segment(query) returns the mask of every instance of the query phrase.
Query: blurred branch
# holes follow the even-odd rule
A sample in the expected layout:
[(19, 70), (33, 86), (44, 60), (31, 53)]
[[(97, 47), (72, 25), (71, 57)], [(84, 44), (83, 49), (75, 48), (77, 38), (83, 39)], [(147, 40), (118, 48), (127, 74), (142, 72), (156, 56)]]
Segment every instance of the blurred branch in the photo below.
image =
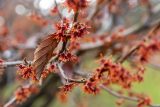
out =
[[(23, 61), (10, 61), (1, 63), (0, 62), (0, 66), (4, 66), (5, 67), (10, 66), (14, 66), (19, 64), (23, 64), (25, 62)], [(31, 61), (26, 61), (29, 63), (31, 63)]]
[[(106, 91), (110, 94), (118, 98), (120, 98), (131, 101), (138, 102), (140, 99), (136, 97), (133, 97), (125, 96), (115, 91), (110, 89), (102, 84), (100, 84), (99, 87)], [(153, 107), (160, 107), (160, 105), (158, 104), (151, 104), (148, 106)], [(78, 73), (79, 75), (82, 73)], [(89, 75), (89, 74), (88, 73), (88, 75)]]
[(150, 63), (152, 64), (148, 64), (148, 66), (156, 70), (159, 70), (160, 69), (160, 65), (158, 64), (154, 64)]
[(60, 79), (58, 75), (54, 74), (51, 75), (45, 80), (40, 88), (40, 92), (37, 94), (31, 96), (27, 99), (28, 100), (23, 103), (19, 105), (16, 106), (21, 107), (31, 107), (33, 103), (37, 100), (42, 96), (46, 96), (46, 98), (48, 94), (51, 95), (52, 95), (52, 99), (56, 97), (56, 94), (60, 85)]
[[(143, 32), (145, 30), (150, 28), (154, 26), (158, 23), (160, 22), (160, 19), (159, 19), (152, 21), (151, 21), (153, 17), (154, 16), (158, 14), (160, 10), (160, 4), (157, 4), (156, 6), (152, 8), (152, 11), (153, 15), (149, 17), (149, 19), (140, 23), (138, 23), (130, 27), (119, 33), (118, 34), (118, 35), (122, 35), (124, 39), (128, 37), (128, 35), (130, 36), (131, 34), (136, 33)], [(103, 41), (99, 40), (96, 40), (96, 42), (84, 43), (83, 42), (80, 46), (80, 51), (86, 51), (92, 49), (98, 48), (104, 46), (106, 44), (110, 44), (110, 42), (113, 43), (111, 42), (115, 42), (113, 41), (108, 41), (110, 40), (110, 36), (106, 36), (108, 37), (105, 37)], [(30, 47), (20, 44), (22, 45), (18, 46), (17, 47), (17, 48), (24, 49), (35, 49), (36, 46)], [(78, 12), (77, 11), (74, 17), (76, 19)], [(101, 9), (103, 7), (102, 5)]]
[(151, 38), (153, 35), (154, 34), (160, 29), (160, 23), (159, 23), (152, 29), (150, 30), (152, 31), (148, 31), (150, 32), (146, 35), (148, 36), (146, 36), (141, 40), (139, 44), (134, 47), (120, 59), (118, 62), (122, 63), (133, 53), (138, 49), (141, 47), (141, 41), (144, 41)]
[(3, 106), (6, 107), (10, 107), (10, 105), (11, 105), (16, 101), (16, 97), (12, 97), (14, 98), (10, 98), (12, 99), (8, 101), (10, 102), (8, 102)]
[[(9, 100), (4, 106), (5, 107), (9, 107), (15, 103), (16, 101), (16, 96), (15, 96)], [(26, 84), (28, 85), (22, 86), (25, 88), (29, 87), (31, 84)]]
[[(133, 97), (125, 96), (121, 94), (117, 93), (117, 92), (110, 89), (103, 85), (101, 85), (99, 86), (110, 94), (118, 98), (120, 98), (131, 101), (138, 102), (140, 99), (136, 97)], [(151, 104), (147, 106), (151, 107), (160, 107), (160, 105), (156, 104)]]
[(96, 8), (93, 14), (89, 17), (88, 16), (88, 20), (93, 20), (95, 16), (99, 13), (100, 9), (101, 11), (109, 1), (107, 0), (102, 0), (104, 1), (100, 1), (99, 4), (97, 0), (96, 7), (94, 8)]
[(66, 76), (64, 70), (62, 69), (62, 65), (61, 64), (57, 64), (57, 66), (63, 78), (68, 82), (72, 82), (81, 83), (85, 83), (86, 81), (86, 79), (82, 79), (80, 80), (76, 79), (72, 79)]
[(137, 102), (139, 100), (135, 97), (132, 97), (124, 96), (120, 94), (115, 91), (112, 90), (105, 86), (101, 84), (100, 87), (106, 91), (110, 94), (118, 98), (120, 98), (128, 100)]
[[(120, 98), (131, 101), (138, 102), (140, 99), (136, 97), (125, 96), (107, 87), (102, 84), (100, 84), (99, 87), (106, 91), (110, 94), (118, 98)], [(154, 107), (160, 107), (160, 105), (158, 104), (151, 104), (147, 106)], [(79, 70), (78, 75), (81, 75), (80, 71)], [(89, 75), (91, 74), (86, 74)], [(76, 73), (77, 73), (77, 72), (76, 71)], [(83, 73), (83, 72), (82, 71), (82, 73)]]
[[(154, 26), (158, 23), (160, 22), (160, 19), (154, 20), (155, 21), (150, 21), (151, 19), (149, 18), (153, 18), (154, 15), (157, 15), (160, 10), (160, 4), (156, 5), (154, 8), (153, 6), (152, 13), (153, 13), (152, 17), (150, 16), (147, 20), (142, 22), (143, 23), (138, 23), (126, 29), (122, 32), (118, 33), (118, 35), (120, 35), (124, 36), (124, 38), (131, 34), (139, 32), (141, 32), (146, 29), (148, 29)], [(104, 40), (104, 41), (97, 40), (96, 42), (90, 43), (85, 43), (81, 44), (80, 49), (81, 50), (83, 51), (91, 49), (98, 48), (104, 46), (107, 42), (108, 44), (108, 41), (110, 37), (108, 35)]]
[[(59, 82), (59, 76), (54, 74), (53, 74), (50, 76), (49, 77), (46, 81), (45, 80), (40, 89), (40, 92), (38, 94), (32, 95), (27, 99), (28, 100), (24, 102), (21, 104), (15, 104), (16, 102), (16, 96), (15, 96), (8, 101), (4, 106), (5, 107), (10, 107), (12, 105), (16, 105), (18, 107), (30, 107), (40, 96), (47, 95), (48, 92), (49, 92), (51, 91), (46, 91), (46, 90), (50, 90), (54, 91), (50, 93), (54, 97), (56, 93), (58, 90), (57, 82), (58, 84)], [(33, 84), (31, 83), (29, 84), (28, 84), (25, 86), (23, 87), (27, 87)]]
[(58, 5), (56, 0), (54, 0), (56, 8), (57, 8), (57, 12), (61, 20), (63, 18), (61, 13), (60, 13)]

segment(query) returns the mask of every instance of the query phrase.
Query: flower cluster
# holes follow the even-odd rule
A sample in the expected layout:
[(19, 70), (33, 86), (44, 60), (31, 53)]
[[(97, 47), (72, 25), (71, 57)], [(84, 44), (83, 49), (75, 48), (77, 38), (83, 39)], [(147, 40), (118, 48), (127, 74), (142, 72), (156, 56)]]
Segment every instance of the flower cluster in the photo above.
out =
[(140, 0), (140, 4), (142, 5), (149, 6), (151, 5), (149, 0)]
[(138, 107), (142, 107), (149, 106), (151, 103), (151, 99), (148, 97), (141, 97), (143, 98), (139, 99)]
[(69, 92), (78, 84), (73, 82), (68, 84), (67, 84), (62, 87), (60, 87), (60, 92), (58, 93), (58, 97), (62, 102), (66, 102), (68, 93)]
[(4, 60), (0, 59), (0, 76), (2, 76), (4, 74), (3, 65)]
[(33, 14), (29, 15), (29, 17), (32, 21), (41, 26), (44, 26), (48, 24), (47, 20), (45, 19), (41, 16), (35, 13), (31, 13)]
[[(122, 86), (124, 88), (128, 88), (126, 89), (130, 88), (133, 81), (139, 81), (143, 80), (142, 75), (144, 71), (144, 69), (141, 69), (135, 74), (132, 73), (123, 67), (122, 66), (122, 65), (117, 63), (113, 63), (111, 60), (103, 59), (101, 61), (102, 66), (97, 69), (94, 75), (94, 78), (95, 76), (96, 80), (100, 80), (104, 81), (104, 84), (108, 85), (112, 84), (116, 84)], [(105, 72), (106, 74), (106, 76), (102, 76), (104, 75)]]
[(38, 88), (35, 86), (32, 85), (28, 87), (20, 87), (15, 93), (15, 95), (17, 103), (21, 103), (25, 101), (26, 101), (26, 100), (31, 94), (36, 93), (38, 92)]
[(59, 60), (65, 62), (71, 61), (72, 62), (77, 62), (78, 61), (78, 57), (74, 55), (69, 52), (64, 52), (63, 54), (62, 52), (59, 56)]
[(85, 9), (88, 5), (88, 1), (86, 0), (66, 0), (65, 5), (71, 10), (72, 8), (75, 12), (80, 9), (81, 11), (81, 9)]
[(74, 23), (72, 24), (74, 25), (70, 25), (69, 19), (68, 21), (65, 17), (62, 22), (56, 24), (57, 33), (56, 31), (55, 36), (55, 38), (62, 41), (65, 41), (69, 39), (74, 40), (81, 37), (85, 34), (87, 33), (87, 29), (88, 29), (87, 25), (86, 25), (83, 23), (78, 23), (80, 22)]
[(82, 37), (83, 35), (88, 33), (87, 30), (89, 27), (83, 23), (77, 22), (73, 24), (71, 31), (71, 39), (74, 39)]
[(69, 19), (68, 21), (65, 17), (62, 22), (57, 23), (55, 26), (57, 30), (56, 35), (55, 33), (55, 38), (62, 41), (66, 41), (70, 36), (69, 34), (70, 26)]
[[(90, 94), (97, 94), (100, 90), (98, 86), (99, 85), (102, 83), (105, 85), (116, 84), (122, 86), (122, 87), (127, 89), (130, 88), (133, 81), (142, 81), (143, 79), (142, 74), (144, 73), (144, 69), (140, 68), (139, 69), (137, 73), (135, 74), (133, 74), (123, 67), (122, 66), (122, 65), (115, 63), (114, 64), (111, 60), (103, 59), (101, 61), (101, 67), (97, 68), (93, 75), (84, 83), (84, 91)], [(105, 72), (106, 74), (106, 75), (104, 74)]]
[(8, 28), (5, 26), (0, 26), (0, 34), (2, 37), (6, 37), (9, 32)]
[(0, 63), (1, 65), (4, 61), (5, 60), (0, 59)]
[(133, 98), (137, 98), (138, 102), (138, 103), (137, 107), (145, 107), (151, 105), (151, 101), (152, 102), (150, 97), (147, 96), (143, 94), (139, 94), (134, 92), (129, 91), (131, 92), (128, 93), (129, 97)]
[(18, 69), (19, 67), (18, 71), (17, 71), (20, 76), (24, 79), (31, 79), (35, 81), (37, 81), (36, 75), (36, 71), (34, 70), (32, 66), (27, 66), (20, 64), (19, 66), (18, 64)]
[(109, 12), (114, 13), (114, 14), (118, 12), (119, 12), (120, 8), (119, 10), (119, 6), (121, 2), (120, 0), (111, 0), (111, 1), (108, 6), (108, 8)]
[(69, 50), (71, 51), (76, 50), (80, 48), (80, 43), (79, 43), (76, 41), (71, 41), (69, 45), (68, 50)]
[(100, 90), (98, 86), (97, 87), (98, 83), (97, 79), (93, 76), (94, 77), (92, 77), (87, 81), (86, 82), (85, 84), (84, 82), (84, 87), (83, 88), (85, 92), (91, 94), (95, 94), (99, 93)]
[(107, 84), (111, 84), (112, 83), (120, 85), (124, 88), (130, 88), (131, 86), (132, 81), (132, 77), (131, 73), (120, 65), (121, 64), (113, 63), (112, 61), (103, 59), (102, 64), (102, 66), (98, 69), (97, 70), (97, 77), (100, 78), (101, 78), (103, 73), (106, 72), (107, 72), (108, 76), (107, 74), (107, 78), (106, 80)]
[(142, 62), (148, 62), (148, 60), (153, 53), (159, 51), (160, 49), (160, 41), (156, 40), (152, 40), (151, 42), (147, 44), (148, 43), (143, 43), (141, 44), (139, 49), (137, 53), (138, 53), (140, 62), (144, 63)]
[(123, 99), (118, 99), (116, 102), (117, 106), (119, 107), (123, 104), (125, 100)]
[(41, 74), (41, 78), (44, 79), (51, 73), (53, 73), (55, 69), (56, 68), (54, 64), (51, 64), (49, 68), (44, 70)]
[(133, 75), (133, 80), (135, 81), (142, 82), (143, 81), (145, 68), (142, 66), (141, 66), (137, 68), (139, 70), (136, 72), (137, 73)]
[(55, 7), (51, 9), (50, 13), (52, 14), (50, 15), (53, 15), (58, 12), (58, 9), (56, 5)]

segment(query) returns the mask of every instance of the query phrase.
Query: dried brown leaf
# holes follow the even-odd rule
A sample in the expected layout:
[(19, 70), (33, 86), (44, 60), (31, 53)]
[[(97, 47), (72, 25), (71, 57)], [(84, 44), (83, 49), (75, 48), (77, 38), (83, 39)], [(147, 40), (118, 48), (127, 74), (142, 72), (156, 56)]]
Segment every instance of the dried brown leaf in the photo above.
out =
[(53, 54), (54, 49), (56, 48), (59, 42), (58, 40), (54, 38), (55, 34), (52, 34), (50, 35), (42, 41), (40, 43), (36, 49), (34, 53), (33, 67), (34, 67), (37, 73), (38, 77), (40, 77), (41, 73), (44, 69), (46, 65), (49, 61), (54, 55)]

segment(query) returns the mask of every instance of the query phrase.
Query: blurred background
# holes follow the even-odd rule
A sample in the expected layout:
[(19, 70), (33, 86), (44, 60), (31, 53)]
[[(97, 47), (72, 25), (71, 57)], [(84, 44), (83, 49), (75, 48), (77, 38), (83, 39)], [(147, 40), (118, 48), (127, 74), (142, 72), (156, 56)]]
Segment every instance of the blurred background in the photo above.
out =
[[(65, 0), (4, 0), (0, 0), (0, 58), (6, 61), (11, 61), (22, 60), (25, 58), (29, 61), (33, 59), (33, 54), (36, 47), (40, 40), (45, 36), (51, 33), (55, 32), (54, 24), (61, 20), (60, 15), (69, 19), (72, 19), (74, 14), (73, 10), (70, 10), (66, 7), (64, 5)], [(146, 32), (149, 28), (160, 21), (160, 0), (117, 0), (117, 5), (109, 8), (106, 2), (109, 0), (89, 0), (89, 5), (85, 11), (80, 13), (79, 21), (86, 22), (91, 26), (90, 34), (86, 36), (82, 43), (87, 44), (90, 39), (98, 36), (103, 37), (109, 34), (115, 34), (111, 32), (118, 32), (125, 29), (126, 31), (124, 35), (133, 37), (133, 39), (130, 38), (123, 42), (114, 44), (113, 49), (117, 49), (118, 51), (116, 54), (121, 54), (123, 50), (119, 51), (119, 48), (120, 46), (126, 44), (126, 49), (129, 49), (135, 41), (140, 39)], [(102, 91), (97, 95), (88, 95), (83, 92), (80, 88), (75, 88), (70, 94), (67, 102), (63, 103), (56, 97), (52, 97), (41, 96), (31, 105), (34, 107), (75, 107), (117, 107), (120, 100), (106, 92)], [(144, 80), (142, 83), (133, 85), (132, 91), (138, 93), (144, 93), (151, 97), (154, 103), (160, 103), (160, 64), (160, 60), (159, 53), (158, 53), (152, 57), (146, 69)], [(15, 91), (23, 81), (20, 81), (18, 76), (16, 72), (17, 68), (13, 66), (7, 67), (0, 67), (0, 104), (4, 104), (14, 93), (14, 89)], [(83, 71), (89, 72), (94, 70), (97, 66), (97, 58), (95, 58), (100, 50), (95, 48), (94, 50), (90, 50), (84, 53), (81, 57), (83, 61), (80, 66)], [(126, 102), (120, 106), (124, 107), (135, 107), (136, 103), (128, 101), (124, 101)], [(124, 90), (116, 86), (112, 86), (116, 90)], [(111, 50), (107, 50), (106, 55), (107, 57), (111, 52), (112, 54)], [(56, 96), (54, 90), (50, 90), (53, 96)], [(128, 67), (128, 61), (123, 65)], [(58, 6), (59, 13), (57, 10), (56, 6)], [(98, 7), (99, 11), (96, 13), (96, 12)], [(47, 102), (47, 98), (51, 101)]]

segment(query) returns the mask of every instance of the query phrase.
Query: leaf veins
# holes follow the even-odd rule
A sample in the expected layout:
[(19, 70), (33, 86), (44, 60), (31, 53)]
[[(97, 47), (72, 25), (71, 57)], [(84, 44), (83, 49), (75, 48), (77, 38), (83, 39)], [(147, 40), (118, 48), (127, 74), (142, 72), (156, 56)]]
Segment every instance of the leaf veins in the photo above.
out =
[(53, 54), (54, 49), (56, 48), (59, 42), (58, 40), (54, 38), (55, 34), (51, 34), (42, 41), (40, 43), (36, 49), (34, 53), (33, 67), (34, 67), (37, 73), (38, 77), (40, 77), (41, 73), (44, 69), (46, 65), (49, 61), (54, 55)]

